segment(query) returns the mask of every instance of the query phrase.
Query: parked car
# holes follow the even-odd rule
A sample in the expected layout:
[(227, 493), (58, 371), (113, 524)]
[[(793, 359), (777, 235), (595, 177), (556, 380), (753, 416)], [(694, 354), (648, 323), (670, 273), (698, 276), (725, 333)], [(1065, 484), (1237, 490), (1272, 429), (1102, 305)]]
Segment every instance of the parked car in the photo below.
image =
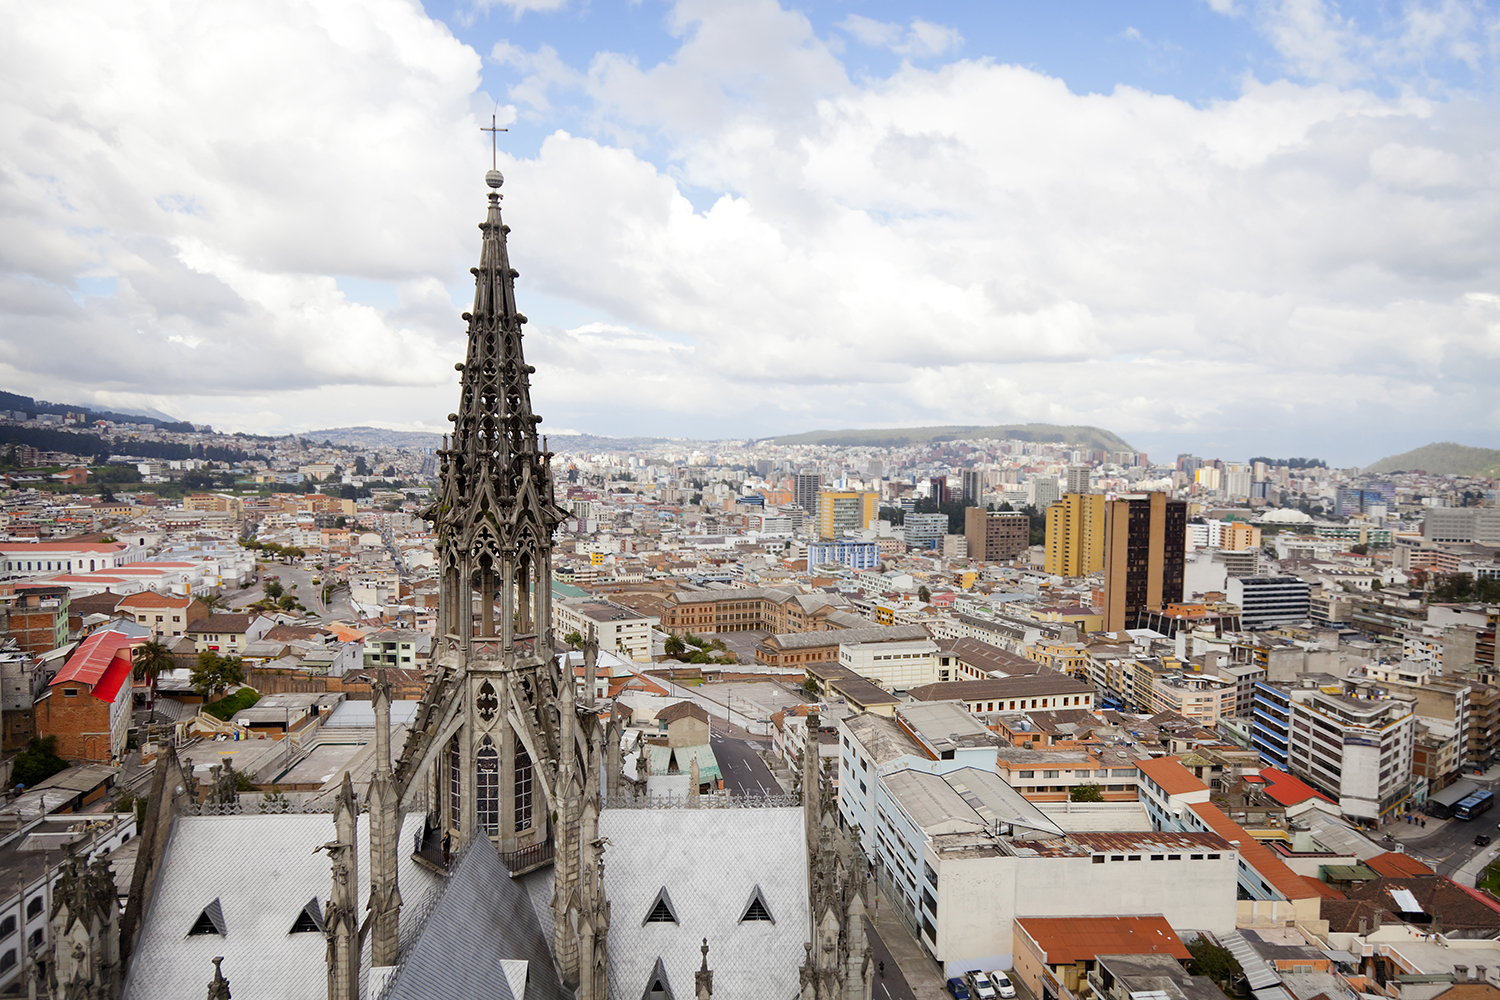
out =
[(1474, 839), (1474, 844), (1481, 847), (1489, 845), (1492, 839), (1489, 835), (1479, 834)]
[(982, 970), (969, 970), (964, 974), (975, 1000), (997, 1000), (997, 993), (988, 976)]
[(1015, 988), (1003, 970), (994, 970), (989, 973), (989, 978), (1000, 1000), (1014, 1000), (1016, 993)]
[(970, 1000), (970, 993), (963, 979), (958, 977), (948, 978), (946, 983), (946, 987), (948, 991), (955, 1000)]

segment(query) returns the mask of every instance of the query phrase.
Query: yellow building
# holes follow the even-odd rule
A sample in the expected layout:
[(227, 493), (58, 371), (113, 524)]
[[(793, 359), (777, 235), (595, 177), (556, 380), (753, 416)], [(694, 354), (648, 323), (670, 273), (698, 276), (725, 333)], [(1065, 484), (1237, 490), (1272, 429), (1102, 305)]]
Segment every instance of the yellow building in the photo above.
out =
[(1106, 497), (1102, 494), (1065, 494), (1060, 501), (1047, 507), (1045, 571), (1065, 577), (1083, 577), (1102, 570), (1104, 565), (1105, 507)]
[(871, 492), (857, 492), (821, 491), (819, 495), (819, 537), (823, 539), (835, 539), (844, 537), (845, 531), (862, 530), (869, 527), (878, 516), (878, 494)]
[(1224, 522), (1220, 531), (1221, 549), (1228, 551), (1244, 551), (1261, 548), (1261, 529), (1253, 525), (1237, 521)]

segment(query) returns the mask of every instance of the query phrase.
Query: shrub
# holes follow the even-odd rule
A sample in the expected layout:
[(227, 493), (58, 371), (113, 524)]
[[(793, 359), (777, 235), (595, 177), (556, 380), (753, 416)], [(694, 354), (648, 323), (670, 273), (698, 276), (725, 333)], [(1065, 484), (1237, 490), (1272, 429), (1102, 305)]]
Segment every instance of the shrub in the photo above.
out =
[(240, 710), (251, 707), (260, 700), (259, 694), (249, 687), (242, 687), (237, 691), (215, 703), (205, 706), (204, 712), (222, 720), (227, 720)]

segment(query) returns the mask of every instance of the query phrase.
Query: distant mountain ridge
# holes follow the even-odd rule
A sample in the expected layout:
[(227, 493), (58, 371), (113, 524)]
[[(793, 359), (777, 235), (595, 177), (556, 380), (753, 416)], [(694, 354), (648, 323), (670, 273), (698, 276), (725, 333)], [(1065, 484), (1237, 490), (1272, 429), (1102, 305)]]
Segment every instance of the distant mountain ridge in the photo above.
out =
[(0, 390), (0, 410), (21, 411), (33, 416), (42, 413), (62, 415), (71, 412), (87, 412), (92, 418), (109, 420), (118, 423), (149, 423), (170, 431), (190, 432), (194, 429), (189, 422), (181, 421), (159, 411), (138, 409), (110, 410), (82, 404), (68, 404), (37, 400), (32, 397)]
[(818, 430), (792, 435), (779, 436), (769, 439), (779, 445), (811, 444), (835, 446), (897, 447), (959, 439), (1012, 439), (1034, 442), (1059, 442), (1078, 445), (1091, 450), (1118, 451), (1135, 451), (1128, 443), (1110, 431), (1088, 425), (1056, 425), (1041, 423), (1011, 425), (956, 425), (927, 427)]
[(1438, 442), (1426, 445), (1401, 454), (1384, 458), (1361, 470), (1367, 473), (1386, 473), (1402, 471), (1422, 471), (1438, 475), (1500, 476), (1500, 450), (1461, 445), (1453, 442)]
[[(399, 431), (365, 426), (355, 426), (305, 431), (295, 436), (316, 442), (329, 441), (334, 443), (364, 448), (439, 448), (442, 444), (442, 435), (430, 432)], [(618, 438), (584, 434), (547, 434), (548, 445), (554, 451), (636, 450), (667, 442), (672, 439), (656, 437), (632, 437)]]

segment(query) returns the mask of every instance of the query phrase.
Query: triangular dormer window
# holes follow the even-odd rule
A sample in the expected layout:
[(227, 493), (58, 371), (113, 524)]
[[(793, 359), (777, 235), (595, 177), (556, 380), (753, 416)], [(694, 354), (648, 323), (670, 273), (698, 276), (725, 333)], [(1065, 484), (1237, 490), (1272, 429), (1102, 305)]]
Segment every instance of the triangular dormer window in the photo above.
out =
[(662, 887), (643, 921), (642, 926), (651, 923), (669, 923), (678, 924), (679, 920), (672, 904), (666, 888)]
[(226, 926), (219, 897), (215, 899), (205, 907), (188, 931), (188, 936), (208, 935), (215, 934), (226, 937)]
[(324, 931), (324, 925), (318, 901), (315, 896), (302, 908), (290, 929), (289, 933), (316, 932), (320, 933)]
[(659, 956), (648, 979), (646, 989), (642, 996), (642, 1000), (674, 1000), (662, 960)]
[(740, 922), (757, 921), (767, 922), (774, 925), (775, 921), (771, 915), (760, 886), (757, 884), (754, 888), (747, 904), (742, 912)]

